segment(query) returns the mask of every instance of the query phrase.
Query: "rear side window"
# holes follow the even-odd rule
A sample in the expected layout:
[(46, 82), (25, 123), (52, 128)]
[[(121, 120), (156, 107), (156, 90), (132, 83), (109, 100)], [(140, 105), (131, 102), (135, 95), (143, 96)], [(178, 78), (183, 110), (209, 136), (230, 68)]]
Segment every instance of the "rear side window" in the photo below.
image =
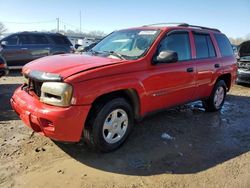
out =
[(29, 36), (30, 38), (31, 44), (49, 44), (49, 42), (45, 36), (43, 35), (31, 35)]
[(215, 38), (216, 40), (221, 53), (222, 57), (230, 56), (234, 56), (232, 47), (228, 39), (225, 35), (221, 34), (215, 34)]
[(51, 37), (54, 42), (58, 45), (71, 45), (70, 41), (65, 37), (63, 36), (53, 36)]
[(166, 50), (169, 50), (177, 52), (178, 56), (178, 58), (180, 61), (187, 60), (191, 59), (191, 52), (190, 47), (189, 34), (185, 32), (181, 32), (183, 33), (174, 33), (169, 35), (164, 39), (161, 41), (159, 49), (159, 52)]
[(209, 58), (214, 57), (216, 56), (214, 47), (209, 34), (199, 34), (195, 33), (194, 36), (196, 51), (196, 58)]

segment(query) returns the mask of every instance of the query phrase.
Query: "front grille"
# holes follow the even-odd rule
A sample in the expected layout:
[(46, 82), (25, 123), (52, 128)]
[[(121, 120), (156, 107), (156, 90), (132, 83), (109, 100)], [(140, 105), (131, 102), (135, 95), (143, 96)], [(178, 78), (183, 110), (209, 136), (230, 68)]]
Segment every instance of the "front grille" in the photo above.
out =
[(58, 74), (44, 72), (38, 71), (30, 71), (28, 74), (24, 74), (25, 82), (26, 84), (24, 88), (25, 88), (28, 93), (30, 91), (34, 92), (39, 98), (41, 95), (41, 88), (43, 83), (46, 82), (60, 82), (62, 81), (62, 77)]
[(28, 89), (31, 91), (33, 91), (39, 98), (41, 95), (41, 89), (43, 82), (39, 82), (34, 80), (29, 79)]
[(242, 68), (245, 69), (250, 70), (250, 62), (239, 62), (238, 64), (238, 68)]

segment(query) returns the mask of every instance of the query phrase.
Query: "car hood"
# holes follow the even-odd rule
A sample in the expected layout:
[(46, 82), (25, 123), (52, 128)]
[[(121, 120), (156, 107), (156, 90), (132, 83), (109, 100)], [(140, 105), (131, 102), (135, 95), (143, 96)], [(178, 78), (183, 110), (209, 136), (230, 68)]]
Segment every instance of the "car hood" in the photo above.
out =
[(57, 74), (64, 79), (74, 74), (85, 71), (100, 67), (106, 66), (122, 62), (125, 60), (114, 59), (105, 57), (100, 57), (88, 55), (76, 54), (63, 54), (65, 55), (60, 55), (50, 56), (38, 59), (27, 64), (23, 67), (23, 72), (24, 74), (28, 74), (33, 71), (37, 71), (42, 72)]
[(239, 53), (239, 56), (240, 58), (246, 56), (250, 56), (250, 40), (248, 41), (246, 41), (240, 44), (238, 49)]

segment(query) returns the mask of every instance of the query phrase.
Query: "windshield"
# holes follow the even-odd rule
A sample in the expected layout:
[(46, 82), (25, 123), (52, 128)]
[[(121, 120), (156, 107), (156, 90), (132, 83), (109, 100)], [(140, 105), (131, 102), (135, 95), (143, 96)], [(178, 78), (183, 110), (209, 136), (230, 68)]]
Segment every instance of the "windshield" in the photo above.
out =
[(159, 30), (150, 30), (136, 29), (134, 30), (123, 30), (114, 32), (105, 38), (100, 42), (93, 48), (92, 47), (92, 52), (95, 52), (95, 54), (100, 54), (106, 53), (109, 55), (125, 59), (137, 59), (145, 54), (152, 44), (158, 35), (159, 34)]

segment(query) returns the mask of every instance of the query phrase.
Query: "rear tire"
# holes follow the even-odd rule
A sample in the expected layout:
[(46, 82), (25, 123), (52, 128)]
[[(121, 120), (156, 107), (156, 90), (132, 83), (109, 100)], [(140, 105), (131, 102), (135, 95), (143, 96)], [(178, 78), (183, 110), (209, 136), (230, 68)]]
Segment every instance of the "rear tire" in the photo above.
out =
[(84, 133), (83, 133), (85, 141), (93, 147), (98, 150), (104, 152), (108, 152), (116, 149), (120, 147), (125, 141), (131, 131), (133, 127), (134, 121), (133, 111), (131, 106), (125, 99), (121, 98), (116, 98), (104, 104), (99, 104), (89, 117), (87, 124), (88, 126), (84, 129)]
[(224, 103), (226, 95), (226, 89), (227, 87), (224, 81), (223, 80), (219, 80), (215, 85), (211, 94), (209, 98), (203, 101), (203, 106), (205, 107), (206, 111), (211, 112), (219, 111), (222, 107)]

